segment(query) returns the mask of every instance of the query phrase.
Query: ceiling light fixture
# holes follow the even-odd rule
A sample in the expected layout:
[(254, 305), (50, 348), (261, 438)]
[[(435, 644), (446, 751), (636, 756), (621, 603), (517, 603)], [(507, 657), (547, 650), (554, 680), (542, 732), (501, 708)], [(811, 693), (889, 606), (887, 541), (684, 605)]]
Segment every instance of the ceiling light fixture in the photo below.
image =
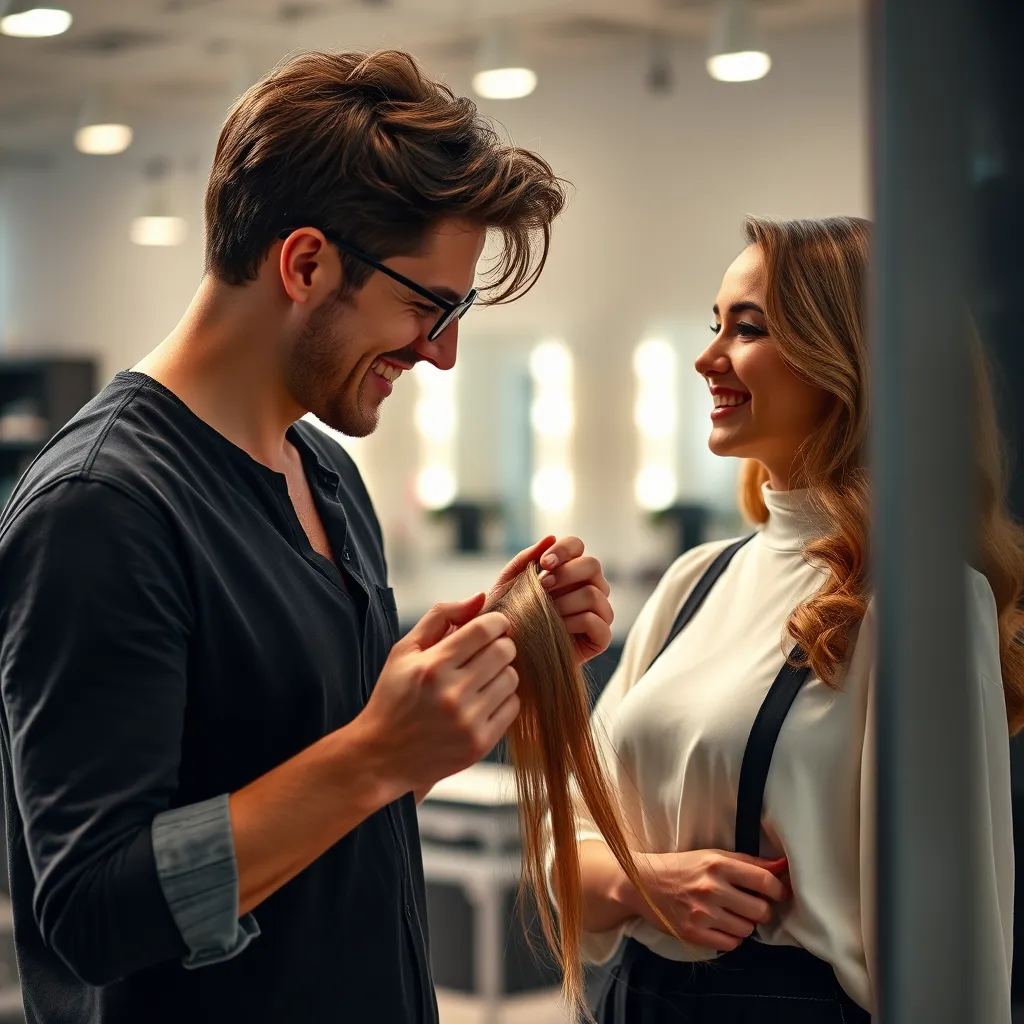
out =
[(61, 8), (41, 7), (31, 2), (15, 2), (5, 4), (0, 0), (0, 33), (13, 37), (26, 38), (41, 38), (59, 35), (67, 31), (72, 23), (72, 14)]
[(660, 31), (652, 34), (650, 41), (651, 54), (647, 78), (647, 86), (652, 93), (661, 94), (666, 94), (672, 91), (674, 79), (672, 63), (671, 41), (666, 33)]
[(173, 214), (167, 184), (168, 165), (164, 160), (156, 159), (147, 163), (145, 173), (148, 180), (146, 201), (141, 215), (134, 218), (131, 224), (129, 235), (132, 242), (140, 246), (163, 247), (177, 246), (183, 243), (187, 235), (187, 222), (181, 217)]
[(123, 152), (130, 146), (133, 138), (132, 130), (111, 106), (105, 95), (97, 91), (85, 102), (75, 134), (75, 147), (82, 153), (92, 155), (111, 155)]
[(752, 9), (749, 0), (721, 0), (712, 35), (711, 52), (706, 64), (709, 75), (717, 80), (725, 82), (745, 82), (759, 79), (767, 75), (771, 67), (771, 58), (757, 43)]
[(537, 83), (537, 74), (525, 65), (511, 30), (505, 26), (495, 26), (485, 34), (482, 40), (477, 71), (472, 80), (473, 89), (480, 96), (487, 99), (515, 99), (525, 97), (533, 92)]

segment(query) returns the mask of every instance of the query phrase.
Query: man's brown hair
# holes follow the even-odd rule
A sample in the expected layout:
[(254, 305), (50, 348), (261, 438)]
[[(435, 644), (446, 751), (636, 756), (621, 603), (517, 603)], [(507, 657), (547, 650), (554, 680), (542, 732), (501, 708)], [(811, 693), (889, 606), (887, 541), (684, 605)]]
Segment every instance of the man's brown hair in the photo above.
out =
[[(428, 230), (441, 219), (459, 217), (500, 233), (503, 244), (490, 266), (484, 302), (507, 302), (525, 293), (539, 277), (548, 253), (551, 224), (565, 204), (564, 186), (541, 156), (504, 143), (472, 102), (424, 75), (410, 54), (387, 50), (370, 54), (308, 52), (281, 63), (239, 99), (221, 130), (206, 194), (206, 271), (231, 285), (254, 279), (269, 247), (284, 227), (314, 226), (333, 233), (378, 259), (418, 253)], [(346, 255), (342, 256), (347, 286), (358, 288), (372, 271)]]

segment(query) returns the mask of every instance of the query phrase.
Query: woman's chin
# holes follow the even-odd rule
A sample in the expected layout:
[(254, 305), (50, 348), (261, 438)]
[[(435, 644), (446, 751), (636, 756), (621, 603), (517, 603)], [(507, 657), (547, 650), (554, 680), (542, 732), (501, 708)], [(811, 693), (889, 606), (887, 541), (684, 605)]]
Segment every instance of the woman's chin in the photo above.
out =
[(744, 457), (746, 453), (741, 449), (745, 447), (741, 438), (736, 437), (734, 432), (719, 428), (713, 428), (708, 440), (708, 449), (717, 457)]

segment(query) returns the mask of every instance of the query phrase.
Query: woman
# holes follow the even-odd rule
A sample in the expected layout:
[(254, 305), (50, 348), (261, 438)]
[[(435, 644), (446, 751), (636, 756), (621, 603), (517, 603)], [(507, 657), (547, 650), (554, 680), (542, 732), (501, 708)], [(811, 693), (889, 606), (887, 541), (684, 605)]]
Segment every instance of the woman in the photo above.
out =
[[(876, 1002), (873, 876), (876, 614), (867, 577), (870, 491), (865, 465), (868, 372), (864, 317), (870, 226), (862, 220), (836, 219), (782, 223), (748, 221), (747, 247), (727, 271), (715, 305), (712, 342), (695, 363), (713, 398), (710, 448), (716, 455), (743, 457), (741, 498), (745, 513), (761, 527), (749, 542), (704, 544), (672, 565), (633, 627), (617, 670), (593, 716), (606, 770), (619, 788), (623, 815), (643, 854), (638, 856), (643, 884), (688, 946), (668, 934), (583, 816), (580, 821), (585, 956), (607, 962), (625, 938), (622, 960), (606, 985), (597, 1015), (602, 1024), (867, 1022)], [(1008, 1023), (1013, 873), (1007, 724), (1018, 728), (1024, 714), (1024, 665), (1012, 638), (1020, 623), (1014, 606), (1024, 579), (1022, 534), (1006, 515), (991, 395), (981, 380), (977, 461), (982, 520), (978, 557), (968, 575), (973, 664), (968, 680), (976, 707), (976, 801), (984, 828), (979, 838), (986, 1024)]]

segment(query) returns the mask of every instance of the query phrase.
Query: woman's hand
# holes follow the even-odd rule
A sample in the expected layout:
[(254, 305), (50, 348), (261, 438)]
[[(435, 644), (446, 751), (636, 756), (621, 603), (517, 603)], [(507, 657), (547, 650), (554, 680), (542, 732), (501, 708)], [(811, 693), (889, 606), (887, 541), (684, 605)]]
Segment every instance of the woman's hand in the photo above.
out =
[[(790, 890), (777, 876), (787, 870), (786, 858), (772, 861), (717, 849), (678, 853), (635, 855), (641, 878), (653, 902), (685, 941), (720, 951), (733, 950), (761, 924), (767, 924), (772, 918), (772, 904), (790, 898)], [(637, 915), (664, 932), (665, 926), (623, 874), (618, 898)]]
[(586, 554), (582, 540), (571, 536), (557, 540), (551, 535), (517, 555), (503, 571), (493, 589), (498, 591), (525, 569), (533, 561), (539, 561), (543, 571), (542, 583), (554, 601), (557, 610), (573, 640), (577, 661), (581, 664), (602, 653), (609, 647), (612, 638), (611, 627), (614, 615), (609, 599), (610, 589), (598, 560)]

